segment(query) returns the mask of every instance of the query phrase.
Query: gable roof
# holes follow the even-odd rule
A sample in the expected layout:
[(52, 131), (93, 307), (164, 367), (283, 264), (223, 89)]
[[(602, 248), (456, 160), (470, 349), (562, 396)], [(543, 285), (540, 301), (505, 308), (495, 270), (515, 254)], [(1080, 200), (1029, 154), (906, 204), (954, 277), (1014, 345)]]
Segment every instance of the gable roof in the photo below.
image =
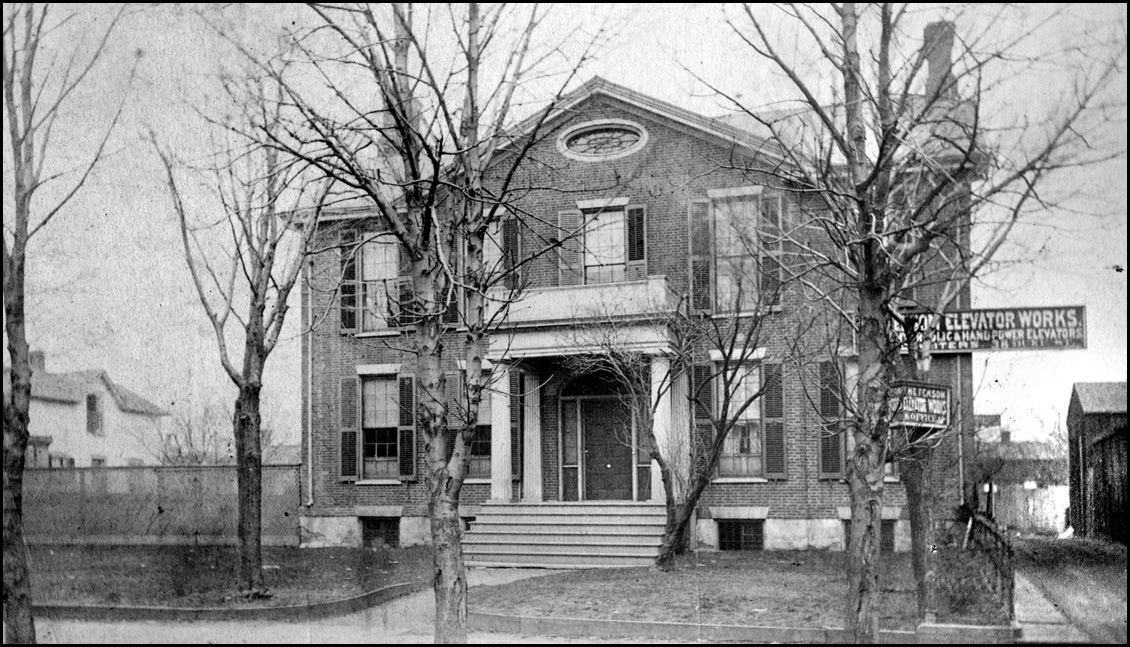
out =
[(746, 149), (750, 153), (769, 156), (778, 161), (783, 161), (784, 157), (776, 148), (776, 144), (763, 136), (718, 119), (708, 117), (630, 89), (598, 76), (594, 76), (576, 89), (561, 96), (557, 103), (532, 115), (515, 126), (508, 135), (511, 142), (531, 131), (544, 118), (543, 128), (549, 128), (551, 123), (574, 114), (573, 109), (582, 103), (598, 95), (608, 97), (689, 127), (709, 136)]
[(1073, 384), (1073, 391), (1079, 402), (1084, 413), (1127, 413), (1127, 382), (1084, 382)]
[[(98, 369), (63, 373), (33, 372), (31, 383), (33, 399), (76, 404), (82, 403), (86, 394), (98, 385), (104, 386), (110, 393), (115, 403), (121, 411), (156, 417), (170, 415), (165, 410), (138, 394), (112, 381), (106, 371)], [(6, 394), (10, 388), (10, 380), (9, 369), (4, 368), (3, 387)]]

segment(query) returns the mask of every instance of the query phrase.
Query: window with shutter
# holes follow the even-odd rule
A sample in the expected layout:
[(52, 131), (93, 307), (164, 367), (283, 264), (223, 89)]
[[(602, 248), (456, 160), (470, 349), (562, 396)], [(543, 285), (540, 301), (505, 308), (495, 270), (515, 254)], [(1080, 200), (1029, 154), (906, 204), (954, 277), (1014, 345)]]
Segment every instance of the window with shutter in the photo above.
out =
[(761, 386), (760, 371), (756, 365), (741, 365), (736, 368), (736, 373), (730, 380), (732, 391), (729, 401), (731, 411), (726, 413), (726, 421), (732, 425), (725, 439), (717, 473), (721, 476), (763, 476), (763, 455), (761, 403), (753, 402), (742, 411), (743, 406), (754, 398)]
[(716, 283), (715, 292), (716, 306), (719, 311), (745, 311), (778, 303), (782, 277), (782, 200), (780, 195), (762, 195), (749, 195), (716, 199), (711, 204), (713, 217)]
[(714, 426), (711, 420), (714, 408), (713, 387), (713, 366), (708, 364), (697, 364), (692, 366), (691, 377), (691, 383), (692, 413), (694, 421), (694, 447), (696, 464), (698, 469), (705, 469), (709, 451), (714, 437)]
[(399, 448), (398, 427), (399, 415), (396, 376), (367, 376), (361, 379), (361, 477), (365, 479), (396, 479), (399, 474)]
[(359, 476), (359, 458), (358, 454), (360, 414), (359, 408), (360, 396), (360, 380), (356, 377), (347, 377), (341, 379), (339, 394), (339, 429), (340, 433), (339, 444), (339, 478), (344, 481), (355, 481)]
[(558, 250), (559, 266), (559, 285), (580, 285), (583, 281), (581, 251), (583, 243), (583, 234), (581, 230), (582, 218), (582, 212), (578, 210), (566, 210), (558, 213), (558, 237), (562, 241)]
[(357, 314), (357, 300), (359, 288), (357, 280), (357, 257), (359, 253), (355, 232), (349, 230), (342, 232), (338, 252), (340, 260), (341, 281), (339, 303), (339, 312), (340, 328), (343, 333), (349, 333), (356, 332), (358, 327)]
[(833, 361), (824, 361), (819, 364), (820, 379), (819, 390), (819, 412), (821, 423), (821, 433), (819, 447), (820, 478), (830, 478), (837, 479), (843, 477), (843, 454), (844, 442), (842, 424), (842, 400), (843, 394), (841, 373)]
[(416, 439), (416, 407), (415, 380), (413, 375), (401, 375), (397, 378), (398, 398), (398, 455), (399, 479), (404, 480), (415, 480), (417, 472)]
[(517, 479), (522, 478), (523, 458), (523, 441), (524, 417), (523, 412), (525, 395), (522, 391), (523, 374), (513, 366), (509, 373), (511, 444), (511, 454), (512, 478)]
[(706, 200), (693, 200), (688, 206), (688, 216), (690, 245), (689, 278), (691, 289), (691, 308), (698, 312), (711, 312), (713, 303), (713, 261), (712, 222), (710, 216), (710, 202)]
[(764, 469), (766, 478), (775, 479), (786, 479), (786, 434), (784, 396), (784, 373), (780, 364), (763, 364), (762, 369), (763, 390), (762, 401), (762, 418), (764, 430)]
[(627, 255), (626, 278), (629, 281), (646, 279), (647, 275), (646, 207), (642, 205), (631, 205), (626, 208), (627, 217), (626, 222)]

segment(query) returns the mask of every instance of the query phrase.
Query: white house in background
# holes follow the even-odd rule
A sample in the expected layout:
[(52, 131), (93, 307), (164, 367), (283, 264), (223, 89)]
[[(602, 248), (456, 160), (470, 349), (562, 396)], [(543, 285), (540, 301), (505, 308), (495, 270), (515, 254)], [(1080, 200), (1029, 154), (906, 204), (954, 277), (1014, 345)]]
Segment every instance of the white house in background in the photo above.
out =
[[(30, 408), (30, 434), (28, 467), (91, 467), (153, 464), (157, 462), (153, 452), (161, 442), (168, 413), (145, 398), (113, 382), (106, 371), (98, 369), (63, 373), (48, 373), (44, 351), (31, 351), (30, 358), (32, 369), (32, 390)], [(4, 391), (10, 389), (10, 376), (5, 368)]]

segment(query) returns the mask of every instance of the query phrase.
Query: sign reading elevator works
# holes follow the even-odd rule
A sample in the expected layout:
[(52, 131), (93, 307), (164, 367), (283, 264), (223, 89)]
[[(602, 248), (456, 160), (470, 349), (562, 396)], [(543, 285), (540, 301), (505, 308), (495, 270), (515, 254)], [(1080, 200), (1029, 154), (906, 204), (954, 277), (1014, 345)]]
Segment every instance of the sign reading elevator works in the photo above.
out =
[(1022, 350), (1061, 350), (1086, 348), (1086, 325), (1085, 306), (1063, 306), (1065, 307), (982, 309), (947, 312), (937, 318), (931, 346), (932, 353), (963, 353), (975, 351)]
[(891, 385), (889, 405), (894, 414), (890, 426), (904, 428), (947, 429), (950, 423), (950, 390), (948, 386), (910, 381), (900, 381)]

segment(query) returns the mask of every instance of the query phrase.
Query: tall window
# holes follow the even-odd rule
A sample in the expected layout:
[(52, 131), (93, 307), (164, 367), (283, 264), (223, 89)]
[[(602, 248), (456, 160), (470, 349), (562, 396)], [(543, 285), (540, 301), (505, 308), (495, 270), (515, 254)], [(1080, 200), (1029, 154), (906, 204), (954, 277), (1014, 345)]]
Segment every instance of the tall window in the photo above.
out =
[(740, 194), (706, 200), (693, 200), (689, 203), (691, 307), (699, 311), (744, 311), (777, 304), (783, 276), (782, 199), (780, 195), (766, 195), (756, 187), (733, 189)]
[(99, 396), (89, 393), (86, 397), (86, 425), (88, 434), (101, 435), (103, 430), (101, 409)]
[(392, 326), (395, 313), (392, 305), (399, 299), (399, 246), (396, 241), (386, 238), (365, 243), (360, 250), (361, 258), (361, 274), (362, 302), (361, 331), (369, 331), (386, 329)]
[(411, 303), (411, 283), (401, 272), (400, 244), (390, 235), (383, 235), (355, 246), (357, 240), (372, 238), (374, 234), (359, 234), (348, 231), (343, 237), (341, 248), (341, 261), (342, 279), (340, 303), (340, 324), (343, 332), (372, 332), (411, 324), (404, 315), (402, 305)]
[[(489, 390), (485, 390), (479, 406), (477, 422), (470, 440), (470, 460), (468, 472), (468, 477), (483, 478), (489, 478), (491, 473), (491, 452), (492, 398)], [(487, 383), (491, 384), (488, 378)]]
[(585, 282), (589, 284), (608, 283), (624, 281), (626, 272), (625, 213), (621, 210), (601, 211), (585, 215), (586, 221), (584, 253), (584, 262)]
[(759, 476), (763, 474), (762, 430), (761, 425), (761, 400), (754, 401), (743, 411), (739, 411), (742, 406), (755, 396), (761, 385), (760, 371), (757, 366), (746, 365), (738, 368), (731, 388), (733, 395), (730, 401), (731, 412), (725, 417), (736, 420), (725, 441), (719, 465), (719, 474), (723, 476)]
[(398, 467), (398, 415), (397, 382), (394, 376), (365, 378), (362, 382), (362, 478), (397, 478), (399, 474)]
[(780, 198), (776, 196), (744, 196), (739, 198), (718, 199), (713, 202), (716, 243), (715, 261), (716, 265), (716, 306), (719, 311), (740, 311), (752, 309), (759, 305), (775, 305), (781, 280), (781, 258), (782, 242), (780, 238)]

